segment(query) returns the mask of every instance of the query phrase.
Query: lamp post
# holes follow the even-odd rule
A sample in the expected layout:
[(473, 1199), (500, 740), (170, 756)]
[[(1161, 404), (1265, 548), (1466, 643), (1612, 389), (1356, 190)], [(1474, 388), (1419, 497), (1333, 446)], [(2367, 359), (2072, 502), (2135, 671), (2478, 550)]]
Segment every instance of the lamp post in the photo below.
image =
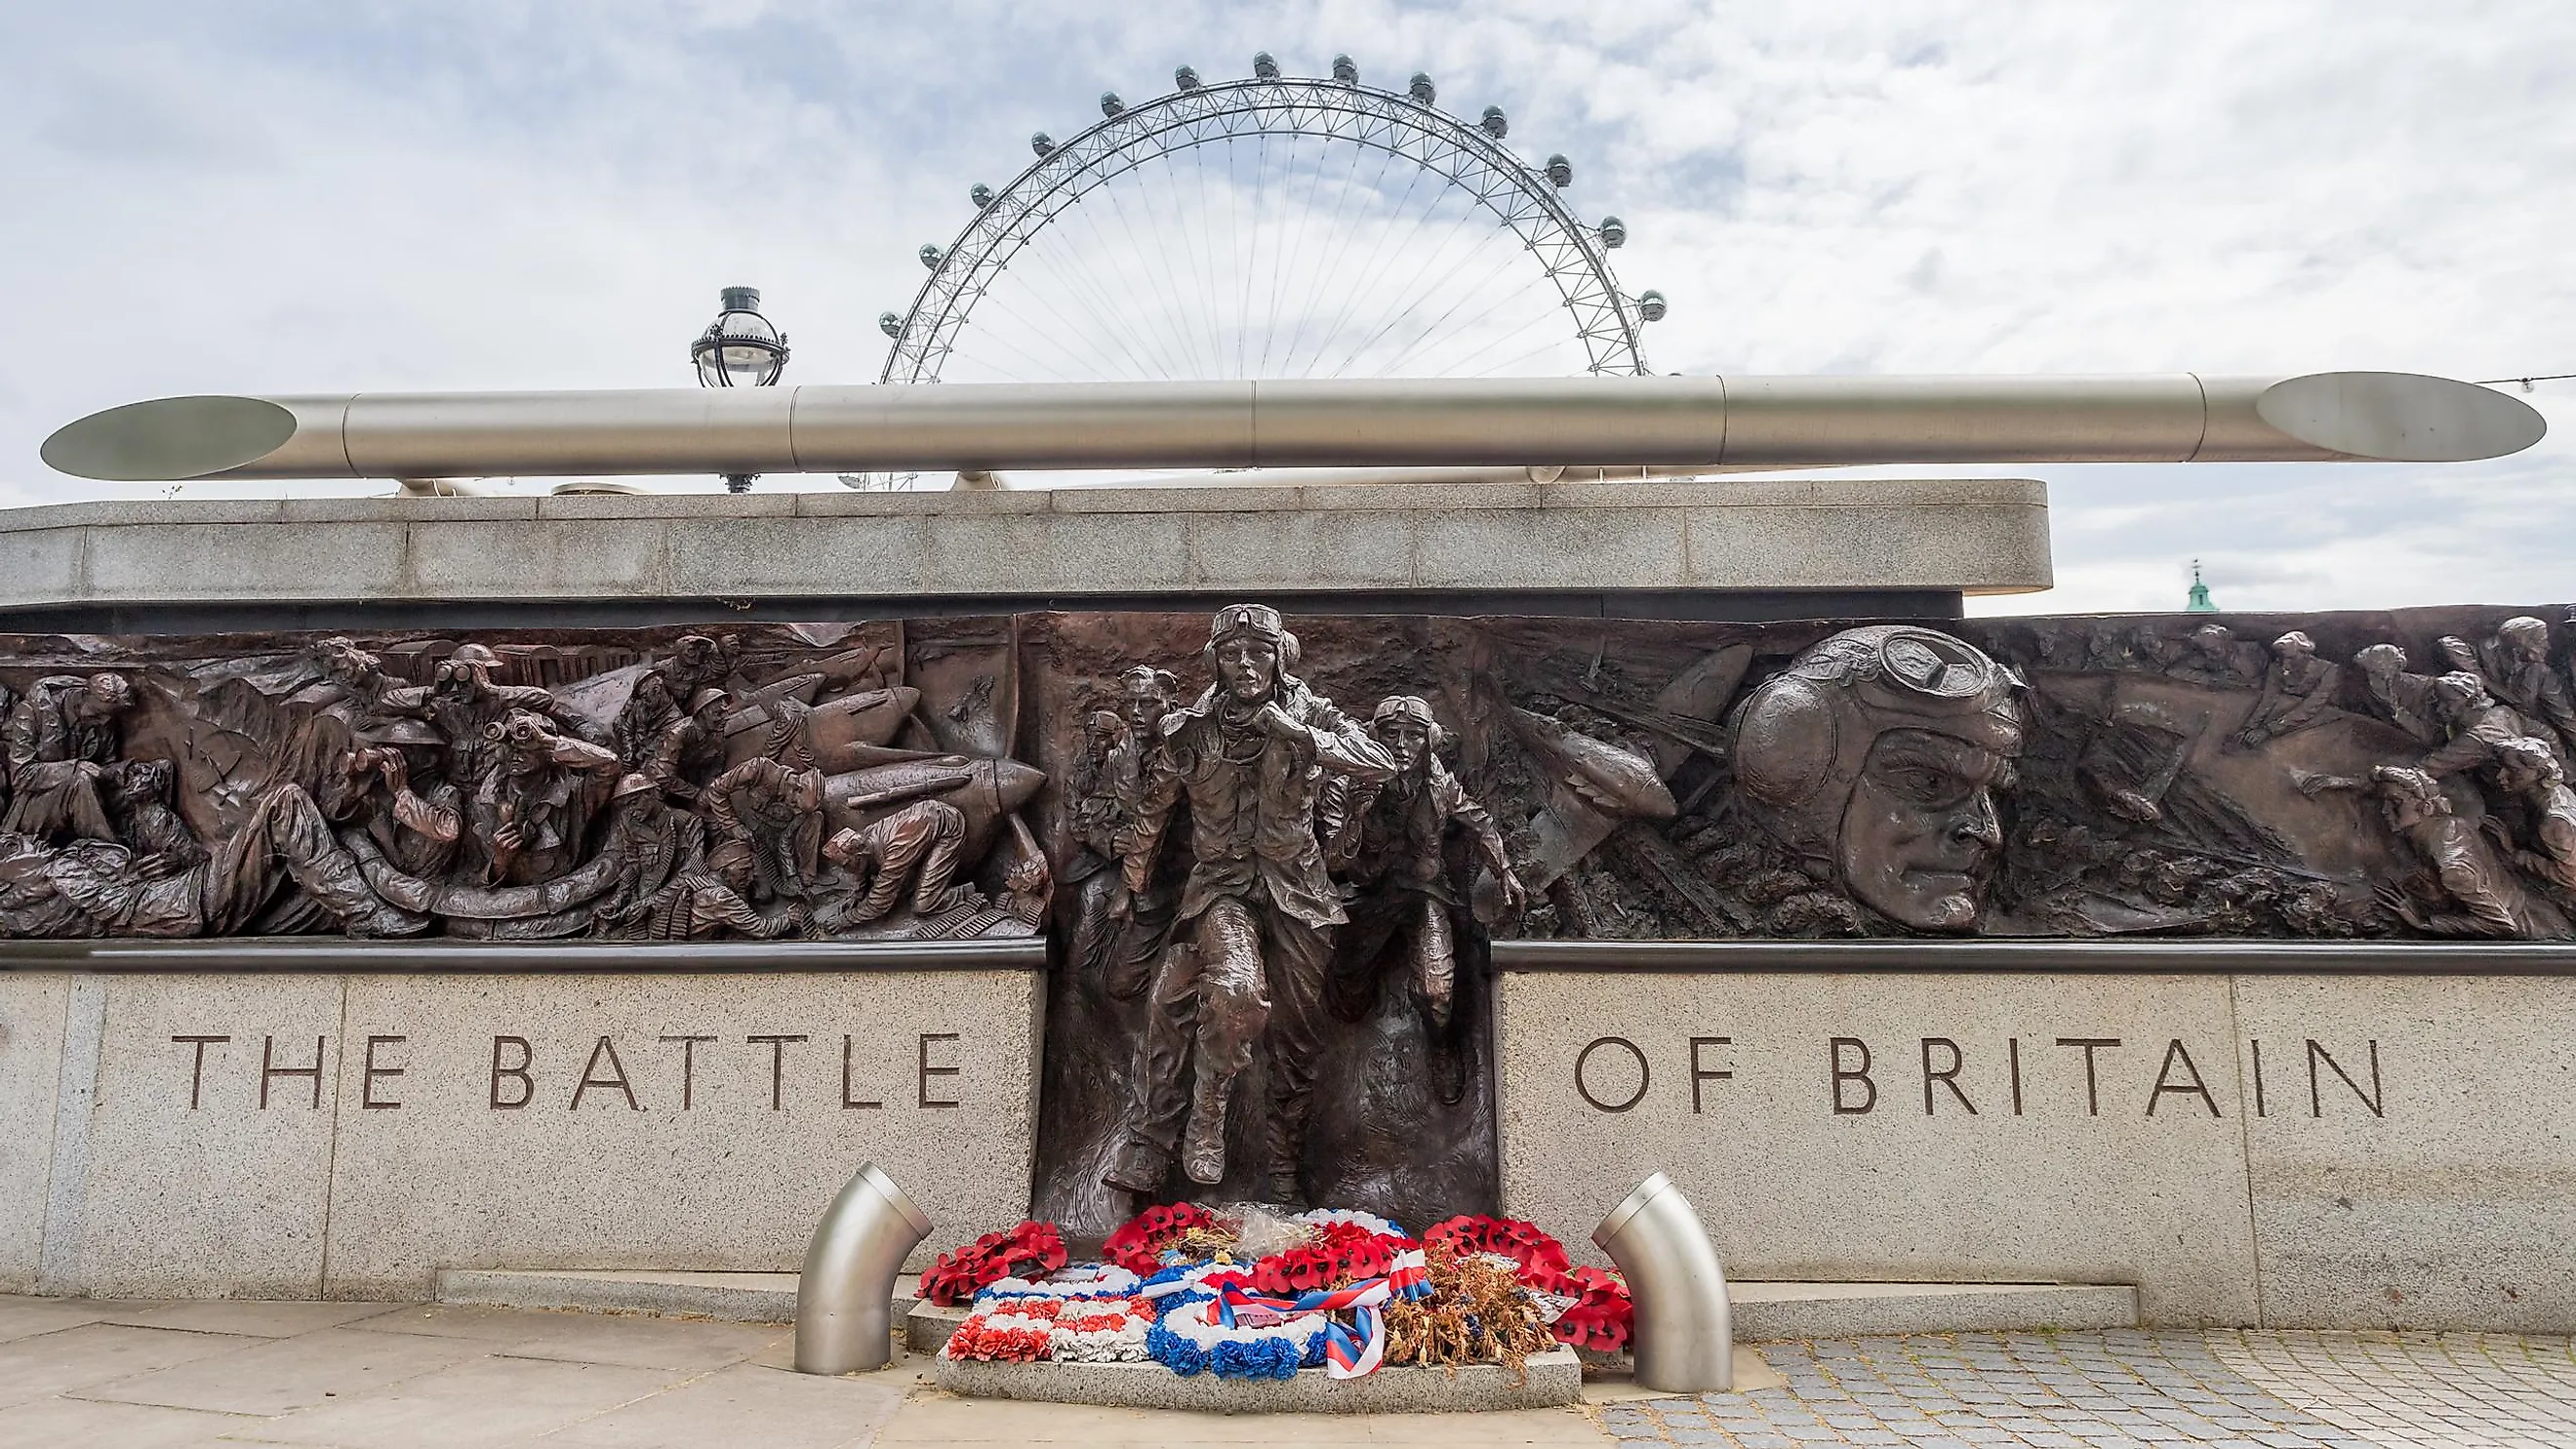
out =
[[(691, 354), (702, 387), (759, 387), (777, 384), (790, 354), (787, 339), (759, 310), (759, 290), (749, 287), (727, 287), (721, 291), (721, 312), (692, 345)], [(733, 493), (747, 493), (756, 474), (726, 474), (726, 488)]]

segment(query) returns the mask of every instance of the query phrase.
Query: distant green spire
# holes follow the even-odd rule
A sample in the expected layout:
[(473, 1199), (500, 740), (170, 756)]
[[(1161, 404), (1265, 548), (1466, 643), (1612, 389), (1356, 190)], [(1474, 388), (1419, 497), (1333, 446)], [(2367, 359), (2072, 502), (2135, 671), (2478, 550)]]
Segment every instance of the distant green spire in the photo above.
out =
[(2202, 578), (2200, 562), (2195, 559), (2192, 564), (2192, 580), (2185, 609), (2186, 613), (2208, 613), (2217, 612), (2208, 588)]

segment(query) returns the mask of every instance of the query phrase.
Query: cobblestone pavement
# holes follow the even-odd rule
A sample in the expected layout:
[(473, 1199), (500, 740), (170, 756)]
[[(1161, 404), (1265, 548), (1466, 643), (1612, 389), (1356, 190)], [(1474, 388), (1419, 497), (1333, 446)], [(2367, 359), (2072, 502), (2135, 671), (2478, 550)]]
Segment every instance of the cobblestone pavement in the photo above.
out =
[(2576, 1355), (2567, 1339), (2501, 1335), (2134, 1330), (2094, 1333), (1921, 1336), (1760, 1345), (1787, 1385), (1740, 1394), (1642, 1400), (1601, 1406), (1601, 1425), (1622, 1443), (1704, 1444), (1749, 1449), (2201, 1449), (2529, 1449), (2533, 1446), (2576, 1446)]

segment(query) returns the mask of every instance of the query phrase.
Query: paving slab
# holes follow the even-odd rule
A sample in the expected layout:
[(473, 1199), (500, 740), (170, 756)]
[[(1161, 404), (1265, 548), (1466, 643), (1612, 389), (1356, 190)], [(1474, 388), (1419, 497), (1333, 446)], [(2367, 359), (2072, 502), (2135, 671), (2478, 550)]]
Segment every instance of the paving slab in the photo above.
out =
[(334, 1398), (353, 1398), (487, 1354), (490, 1346), (468, 1340), (325, 1327), (296, 1336), (273, 1339), (235, 1352), (161, 1369), (78, 1391), (78, 1396), (97, 1400), (272, 1417), (325, 1403)]
[(1268, 1414), (1253, 1416), (971, 1399), (936, 1391), (910, 1398), (873, 1441), (882, 1449), (904, 1446), (1151, 1446), (1161, 1449), (1302, 1449), (1308, 1446), (1399, 1445), (1454, 1449), (1468, 1445), (1550, 1446), (1554, 1449), (1597, 1449), (1606, 1439), (1579, 1408), (1557, 1408), (1471, 1415), (1402, 1414), (1373, 1417), (1330, 1414)]
[(571, 1313), (531, 1313), (525, 1334), (502, 1341), (495, 1351), (514, 1357), (697, 1372), (705, 1372), (744, 1360), (793, 1334), (786, 1326), (654, 1320)]
[(359, 1331), (408, 1333), (505, 1342), (530, 1334), (528, 1310), (476, 1304), (404, 1306), (348, 1325)]
[(176, 1449), (211, 1444), (233, 1430), (255, 1427), (259, 1421), (229, 1414), (55, 1397), (0, 1409), (0, 1449), (63, 1449), (80, 1445), (90, 1449)]
[(123, 1379), (194, 1360), (217, 1357), (264, 1341), (244, 1336), (188, 1333), (100, 1323), (92, 1323), (0, 1344), (0, 1405), (21, 1403)]
[(0, 1343), (104, 1320), (120, 1305), (95, 1300), (8, 1296), (0, 1298)]
[(165, 1302), (101, 1303), (100, 1321), (135, 1326), (269, 1338), (284, 1338), (384, 1314), (398, 1305), (372, 1302), (272, 1300), (182, 1300)]
[(333, 1446), (337, 1449), (479, 1449), (483, 1446), (516, 1445), (643, 1398), (690, 1376), (680, 1371), (485, 1356), (378, 1391), (235, 1430), (233, 1436), (258, 1442)]
[(531, 1310), (469, 1304), (404, 1307), (352, 1325), (356, 1331), (448, 1337), (478, 1342), (485, 1352), (515, 1357), (700, 1372), (743, 1361), (793, 1336), (786, 1326), (679, 1320), (580, 1312)]
[(569, 1427), (543, 1442), (571, 1449), (693, 1449), (744, 1441), (746, 1426), (757, 1425), (757, 1449), (830, 1449), (867, 1443), (904, 1404), (905, 1385), (869, 1381), (868, 1377), (828, 1378), (746, 1363), (730, 1366)]

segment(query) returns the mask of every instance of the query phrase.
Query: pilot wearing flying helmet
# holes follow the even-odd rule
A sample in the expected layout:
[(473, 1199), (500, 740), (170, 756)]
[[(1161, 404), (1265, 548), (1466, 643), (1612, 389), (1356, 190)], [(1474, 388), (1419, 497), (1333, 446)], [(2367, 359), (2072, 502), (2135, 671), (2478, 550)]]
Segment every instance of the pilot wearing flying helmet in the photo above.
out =
[[(1216, 680), (1193, 705), (1166, 713), (1143, 763), (1135, 827), (1121, 869), (1129, 900), (1149, 894), (1164, 832), (1185, 802), (1190, 833), (1190, 868), (1172, 928), (1176, 945), (1158, 964), (1122, 1143), (1103, 1179), (1114, 1188), (1146, 1195), (1158, 1194), (1176, 1153), (1191, 1181), (1213, 1185), (1225, 1177), (1225, 1118), (1235, 1079), (1249, 1065), (1255, 1041), (1268, 1041), (1272, 1098), (1263, 1168), (1271, 1201), (1302, 1201), (1299, 1168), (1325, 1022), (1324, 994), (1334, 930), (1346, 920), (1319, 845), (1315, 807), (1329, 774), (1373, 784), (1394, 773), (1385, 748), (1294, 675), (1300, 647), (1274, 608), (1235, 603), (1217, 613), (1203, 655)], [(1194, 1054), (1191, 1087), (1184, 1093), (1182, 1066)]]
[(1845, 630), (1807, 649), (1782, 673), (1754, 688), (1733, 716), (1733, 761), (1742, 801), (1752, 820), (1816, 874), (1841, 884), (1854, 899), (1904, 926), (1931, 931), (1973, 931), (1984, 913), (1984, 891), (2003, 840), (1992, 792), (2008, 783), (2025, 735), (2014, 676), (1966, 642), (1926, 628), (1881, 625)]

